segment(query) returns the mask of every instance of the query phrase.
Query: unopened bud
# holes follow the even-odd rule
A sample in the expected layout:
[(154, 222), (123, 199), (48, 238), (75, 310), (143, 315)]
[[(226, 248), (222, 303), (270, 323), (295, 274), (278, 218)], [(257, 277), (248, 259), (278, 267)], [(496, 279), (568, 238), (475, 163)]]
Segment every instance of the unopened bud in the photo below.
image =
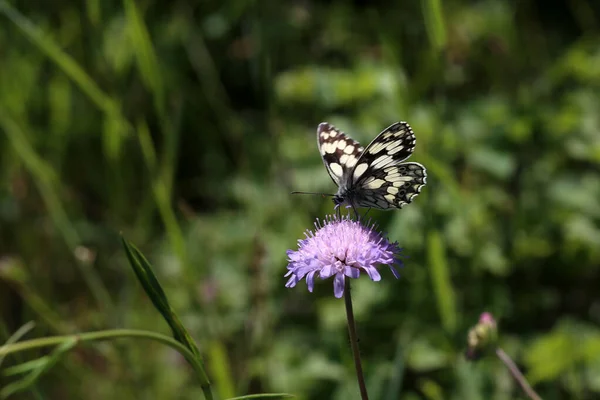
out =
[(481, 314), (478, 324), (469, 330), (467, 339), (468, 347), (465, 355), (468, 360), (477, 360), (483, 356), (487, 350), (495, 346), (497, 337), (497, 324), (491, 313), (485, 312)]

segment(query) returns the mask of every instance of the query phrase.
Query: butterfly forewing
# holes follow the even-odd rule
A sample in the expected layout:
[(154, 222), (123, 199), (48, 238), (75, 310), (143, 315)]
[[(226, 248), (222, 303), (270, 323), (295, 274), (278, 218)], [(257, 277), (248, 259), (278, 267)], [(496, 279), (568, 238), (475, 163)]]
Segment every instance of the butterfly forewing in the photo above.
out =
[(338, 186), (342, 186), (356, 164), (363, 151), (363, 147), (356, 141), (352, 139), (344, 133), (328, 123), (324, 122), (319, 125), (317, 132), (319, 150), (327, 170), (332, 179)]
[(416, 141), (414, 134), (409, 125), (405, 122), (397, 122), (384, 130), (367, 146), (360, 159), (353, 177), (353, 181), (358, 184), (369, 177), (369, 173), (361, 173), (361, 171), (367, 172), (373, 170), (383, 169), (392, 164), (400, 163), (409, 157), (413, 153)]

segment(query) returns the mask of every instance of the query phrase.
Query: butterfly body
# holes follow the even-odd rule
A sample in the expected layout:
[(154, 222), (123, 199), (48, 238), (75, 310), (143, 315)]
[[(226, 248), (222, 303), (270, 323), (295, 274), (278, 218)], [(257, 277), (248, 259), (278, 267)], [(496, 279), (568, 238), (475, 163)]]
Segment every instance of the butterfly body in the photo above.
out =
[(398, 122), (385, 129), (365, 148), (329, 123), (324, 122), (320, 124), (317, 130), (318, 146), (328, 173), (339, 189), (332, 199), (336, 205), (348, 204), (353, 207), (370, 207), (385, 210), (400, 208), (409, 203), (419, 194), (426, 181), (426, 170), (421, 164), (413, 162), (403, 162), (413, 153), (416, 140), (411, 128), (406, 122)]

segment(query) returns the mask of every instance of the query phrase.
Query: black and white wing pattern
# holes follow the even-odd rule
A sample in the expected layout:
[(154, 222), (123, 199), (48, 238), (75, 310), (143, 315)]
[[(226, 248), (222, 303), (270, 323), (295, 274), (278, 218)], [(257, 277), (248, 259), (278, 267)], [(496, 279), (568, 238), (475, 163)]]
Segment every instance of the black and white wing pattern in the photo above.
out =
[(407, 122), (397, 122), (384, 130), (364, 149), (355, 141), (328, 123), (320, 124), (317, 132), (320, 153), (330, 176), (338, 186), (338, 193), (333, 197), (336, 204), (347, 203), (354, 207), (369, 207), (386, 210), (400, 208), (409, 203), (419, 194), (426, 182), (426, 170), (421, 164), (413, 162), (404, 162), (414, 151), (416, 139)]
[(343, 132), (337, 129), (329, 123), (324, 122), (319, 125), (317, 132), (318, 140), (318, 147), (324, 163), (329, 174), (333, 181), (339, 187), (350, 174), (352, 170), (356, 165), (364, 149), (359, 143), (348, 136)]

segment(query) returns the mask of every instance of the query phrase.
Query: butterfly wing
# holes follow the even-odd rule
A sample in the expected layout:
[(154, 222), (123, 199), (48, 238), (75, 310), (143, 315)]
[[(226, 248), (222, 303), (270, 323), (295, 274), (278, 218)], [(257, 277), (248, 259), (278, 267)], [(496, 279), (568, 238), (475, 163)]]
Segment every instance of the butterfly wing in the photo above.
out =
[(321, 155), (326, 168), (331, 178), (338, 187), (344, 185), (363, 152), (363, 147), (357, 142), (327, 122), (324, 122), (318, 125), (317, 134), (319, 151)]
[(414, 152), (416, 140), (411, 128), (406, 122), (397, 122), (384, 130), (373, 140), (361, 154), (352, 172), (351, 191), (353, 195), (353, 203), (359, 207), (371, 207), (381, 209), (401, 208), (412, 201), (420, 192), (426, 183), (426, 170), (421, 164), (413, 162), (402, 163)]

